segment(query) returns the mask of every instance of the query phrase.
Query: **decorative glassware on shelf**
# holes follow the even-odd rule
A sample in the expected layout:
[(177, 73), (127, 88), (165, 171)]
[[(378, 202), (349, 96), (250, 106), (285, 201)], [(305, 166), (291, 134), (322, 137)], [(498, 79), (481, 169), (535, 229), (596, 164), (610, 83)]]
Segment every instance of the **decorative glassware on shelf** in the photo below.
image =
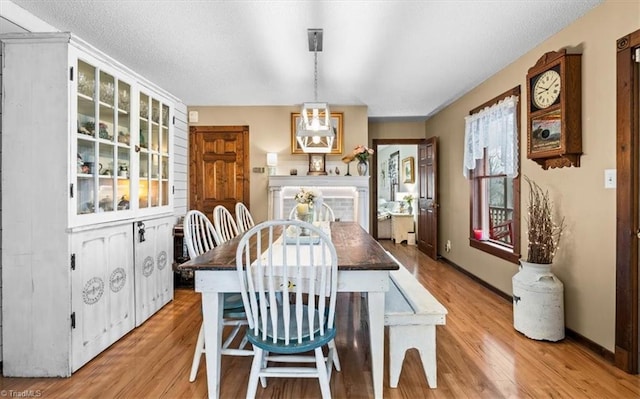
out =
[(159, 109), (157, 105), (154, 105), (152, 108), (152, 121), (158, 123), (159, 121), (159, 113), (160, 113)]
[(163, 105), (162, 108), (162, 112), (163, 126), (167, 127), (169, 124), (169, 108), (167, 105)]
[(149, 112), (148, 107), (148, 103), (145, 101), (140, 100), (140, 117), (146, 119), (148, 118), (148, 114)]
[(112, 105), (114, 102), (114, 98), (115, 88), (113, 83), (111, 82), (101, 82), (100, 87), (100, 101), (104, 103)]
[(79, 71), (78, 76), (78, 92), (83, 95), (90, 97), (93, 97), (95, 81), (90, 76), (86, 75), (83, 71)]
[(118, 108), (122, 110), (128, 110), (130, 102), (129, 92), (130, 91), (121, 89), (119, 90), (118, 101)]

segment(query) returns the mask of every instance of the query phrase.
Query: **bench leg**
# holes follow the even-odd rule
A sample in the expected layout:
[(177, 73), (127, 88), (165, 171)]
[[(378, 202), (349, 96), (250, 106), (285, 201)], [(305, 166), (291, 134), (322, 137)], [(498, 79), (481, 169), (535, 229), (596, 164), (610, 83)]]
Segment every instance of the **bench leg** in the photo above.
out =
[(406, 349), (406, 342), (403, 338), (403, 326), (389, 326), (389, 368), (390, 388), (397, 388)]
[(435, 325), (413, 325), (409, 326), (404, 325), (400, 326), (389, 326), (389, 348), (390, 370), (390, 388), (397, 388), (406, 350), (416, 348), (419, 352), (426, 378), (430, 388), (437, 388), (437, 379), (436, 356)]

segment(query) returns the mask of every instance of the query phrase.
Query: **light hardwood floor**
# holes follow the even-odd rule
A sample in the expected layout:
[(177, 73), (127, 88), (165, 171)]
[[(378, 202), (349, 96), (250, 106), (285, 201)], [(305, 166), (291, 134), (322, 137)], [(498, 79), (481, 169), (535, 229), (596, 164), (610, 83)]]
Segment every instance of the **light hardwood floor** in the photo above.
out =
[[(415, 272), (419, 279), (449, 311), (446, 326), (437, 326), (437, 341), (438, 389), (429, 389), (415, 349), (408, 352), (397, 389), (388, 388), (388, 368), (384, 375), (384, 398), (640, 398), (640, 377), (622, 372), (603, 359), (568, 338), (558, 343), (543, 342), (527, 339), (513, 329), (511, 303), (473, 281), (447, 264), (431, 260), (413, 247), (381, 241), (411, 271)], [(48, 379), (0, 378), (0, 393), (3, 397), (84, 398), (207, 398), (205, 361), (202, 361), (196, 381), (188, 383), (193, 350), (201, 320), (199, 294), (187, 289), (177, 289), (174, 300), (139, 328), (133, 331), (78, 371), (70, 379)], [(334, 398), (371, 398), (372, 393), (367, 332), (364, 304), (359, 295), (340, 294), (337, 343), (343, 370), (332, 375), (331, 387)], [(258, 398), (319, 398), (320, 394), (317, 379), (270, 379), (267, 389), (258, 388)], [(223, 357), (221, 398), (235, 398), (245, 396), (251, 358)]]

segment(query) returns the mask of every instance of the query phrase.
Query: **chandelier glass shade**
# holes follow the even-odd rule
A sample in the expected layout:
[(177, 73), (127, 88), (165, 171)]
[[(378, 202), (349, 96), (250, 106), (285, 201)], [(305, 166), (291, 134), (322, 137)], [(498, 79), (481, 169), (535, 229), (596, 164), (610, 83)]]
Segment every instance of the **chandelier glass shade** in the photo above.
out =
[(336, 134), (331, 121), (331, 115), (328, 103), (317, 101), (317, 53), (319, 48), (321, 49), (322, 29), (308, 29), (310, 51), (314, 51), (314, 102), (306, 102), (302, 105), (299, 122), (296, 128), (296, 138), (303, 152), (308, 153), (329, 153), (332, 149)]

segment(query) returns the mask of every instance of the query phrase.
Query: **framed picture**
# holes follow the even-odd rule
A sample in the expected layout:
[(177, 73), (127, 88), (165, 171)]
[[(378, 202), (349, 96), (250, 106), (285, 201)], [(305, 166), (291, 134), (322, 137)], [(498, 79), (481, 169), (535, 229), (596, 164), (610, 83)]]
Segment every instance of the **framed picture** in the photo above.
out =
[(312, 152), (309, 156), (309, 168), (308, 175), (327, 175), (325, 168), (325, 153), (317, 154), (313, 154)]
[(387, 160), (383, 161), (380, 168), (380, 172), (382, 184), (382, 187), (387, 188), (388, 188), (388, 173)]
[(397, 190), (399, 186), (399, 150), (390, 155), (388, 162), (388, 177), (390, 185), (391, 193), (391, 200), (395, 200), (394, 197), (395, 194), (394, 189), (395, 184), (395, 190)]
[(415, 181), (414, 170), (414, 157), (407, 157), (402, 160), (403, 178), (403, 183), (414, 183)]
[[(332, 148), (329, 154), (342, 154), (343, 150), (343, 112), (337, 113), (331, 112), (331, 119), (336, 136)], [(296, 128), (300, 121), (301, 116), (299, 112), (291, 113), (291, 154), (305, 154), (299, 144), (296, 138)]]

